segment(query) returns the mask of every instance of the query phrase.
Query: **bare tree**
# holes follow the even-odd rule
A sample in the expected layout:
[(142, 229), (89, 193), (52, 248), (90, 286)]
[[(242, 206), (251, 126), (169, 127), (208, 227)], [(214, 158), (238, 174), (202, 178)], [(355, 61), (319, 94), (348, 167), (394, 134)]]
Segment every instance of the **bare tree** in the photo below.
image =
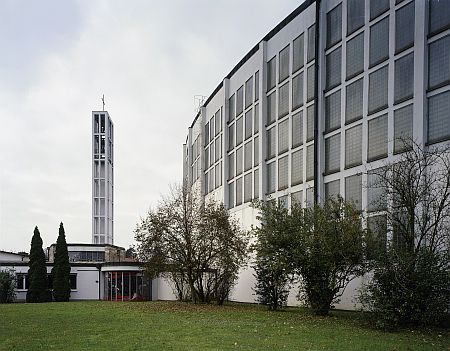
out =
[(168, 197), (163, 198), (155, 210), (150, 210), (146, 217), (137, 225), (135, 232), (135, 238), (138, 243), (136, 247), (139, 259), (146, 263), (146, 272), (153, 277), (162, 275), (170, 279), (180, 300), (190, 299), (194, 302), (212, 302), (223, 303), (237, 278), (238, 271), (245, 262), (248, 240), (247, 234), (241, 230), (236, 220), (232, 219), (222, 204), (210, 202), (205, 205), (199, 194), (184, 187), (177, 186), (172, 189)]

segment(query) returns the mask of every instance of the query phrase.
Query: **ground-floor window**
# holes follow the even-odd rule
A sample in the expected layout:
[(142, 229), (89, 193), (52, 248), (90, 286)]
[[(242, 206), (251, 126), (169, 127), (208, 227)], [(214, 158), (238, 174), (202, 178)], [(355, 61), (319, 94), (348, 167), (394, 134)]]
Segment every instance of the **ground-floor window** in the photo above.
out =
[[(17, 290), (28, 290), (29, 288), (29, 281), (28, 274), (20, 273), (16, 275)], [(70, 282), (71, 290), (76, 290), (77, 288), (77, 274), (71, 272), (70, 277)], [(53, 277), (52, 273), (47, 275), (48, 279), (48, 289), (53, 289)]]
[(140, 272), (135, 272), (120, 271), (116, 272), (105, 272), (104, 281), (104, 299), (111, 301), (128, 301), (151, 300), (151, 281)]

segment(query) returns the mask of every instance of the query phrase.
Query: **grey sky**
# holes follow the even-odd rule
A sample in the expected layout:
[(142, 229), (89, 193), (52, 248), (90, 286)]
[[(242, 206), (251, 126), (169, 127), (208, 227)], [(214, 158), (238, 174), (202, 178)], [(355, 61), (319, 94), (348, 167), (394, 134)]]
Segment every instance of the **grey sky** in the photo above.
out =
[(133, 243), (133, 230), (137, 220), (167, 192), (170, 184), (181, 181), (182, 163), (182, 144), (194, 115), (194, 94), (209, 95), (228, 72), (263, 36), (302, 2), (293, 0), (153, 1), (120, 1), (0, 0), (0, 250), (28, 251), (34, 226), (38, 225), (46, 247), (56, 241), (59, 222), (64, 222), (68, 242), (91, 242), (91, 110), (101, 109), (101, 95), (105, 93), (106, 105), (115, 125), (115, 244), (127, 247)]

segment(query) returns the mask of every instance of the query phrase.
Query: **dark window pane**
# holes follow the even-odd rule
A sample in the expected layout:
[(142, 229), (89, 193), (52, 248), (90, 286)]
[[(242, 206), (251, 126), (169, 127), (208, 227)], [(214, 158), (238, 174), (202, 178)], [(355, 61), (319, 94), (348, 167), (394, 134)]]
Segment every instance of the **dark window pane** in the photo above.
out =
[(351, 34), (354, 31), (364, 25), (365, 17), (365, 0), (347, 0), (347, 35)]
[(267, 164), (267, 186), (266, 193), (269, 194), (274, 192), (275, 191), (275, 187), (276, 181), (275, 174), (276, 168), (275, 170), (276, 164), (276, 162), (271, 162), (273, 163)]
[(362, 33), (347, 42), (346, 63), (346, 75), (347, 79), (348, 79), (364, 71), (364, 33)]
[(242, 204), (243, 189), (242, 185), (242, 177), (241, 177), (236, 180), (236, 206)]
[(450, 82), (450, 36), (445, 36), (429, 45), (429, 88), (432, 89), (448, 83)]
[(429, 98), (428, 101), (428, 142), (434, 142), (439, 141), (450, 137), (450, 91), (448, 91)]
[(254, 193), (253, 197), (254, 199), (258, 199), (259, 197), (259, 169), (256, 169), (254, 172)]
[(251, 109), (245, 113), (245, 139), (247, 139), (252, 136), (252, 129), (253, 117), (252, 113), (253, 111)]
[(407, 99), (413, 97), (414, 79), (414, 54), (412, 53), (395, 61), (394, 99), (395, 103), (406, 100)]
[(255, 89), (254, 93), (255, 97), (255, 102), (259, 100), (259, 72), (258, 70), (255, 74)]
[(303, 142), (303, 112), (301, 111), (292, 116), (292, 148), (294, 148), (302, 144)]
[(346, 117), (345, 119), (347, 123), (349, 123), (363, 117), (363, 80), (362, 78), (351, 84), (346, 87)]
[(340, 180), (334, 180), (336, 181), (332, 181), (325, 184), (325, 200), (333, 198), (336, 199), (340, 194)]
[(283, 49), (279, 54), (279, 81), (281, 82), (289, 76), (289, 72), (290, 54), (289, 45)]
[(275, 156), (276, 154), (276, 128), (274, 127), (267, 131), (267, 159), (269, 159)]
[(369, 107), (369, 114), (380, 110), (387, 107), (388, 101), (388, 65), (383, 67), (369, 75), (369, 101), (368, 103)]
[(235, 95), (233, 94), (229, 99), (229, 108), (228, 121), (232, 121), (235, 117)]
[(260, 124), (259, 117), (259, 105), (255, 105), (254, 110), (254, 134), (257, 134), (259, 131), (259, 122)]
[(414, 1), (396, 11), (395, 34), (395, 51), (399, 52), (413, 45), (414, 43), (415, 17)]
[(307, 56), (307, 62), (309, 62), (315, 58), (315, 25), (312, 25), (312, 26), (308, 28), (308, 37)]
[(315, 65), (311, 65), (307, 70), (307, 102), (311, 101), (315, 96)]
[(314, 139), (314, 118), (315, 110), (314, 105), (312, 105), (307, 108), (307, 131), (306, 140), (307, 142)]
[(434, 33), (439, 31), (450, 26), (450, 1), (446, 0), (429, 0), (429, 15), (430, 13), (429, 24), (430, 28), (429, 29), (430, 33)]
[(394, 111), (394, 153), (398, 153), (404, 151), (409, 148), (408, 145), (411, 141), (413, 137), (413, 106), (412, 104)]
[(286, 189), (288, 186), (288, 162), (289, 158), (290, 157), (286, 156), (284, 157), (279, 159), (278, 162), (278, 190)]
[(288, 114), (289, 112), (289, 92), (290, 94), (289, 87), (289, 82), (286, 82), (284, 85), (279, 88), (278, 110), (278, 117), (280, 118)]
[(252, 200), (252, 173), (250, 172), (244, 176), (244, 202), (248, 202)]
[(327, 13), (327, 47), (330, 47), (338, 42), (342, 39), (342, 5), (340, 4)]
[(303, 72), (295, 76), (292, 80), (292, 110), (294, 110), (303, 105)]
[(345, 135), (345, 165), (347, 168), (352, 167), (358, 165), (362, 163), (362, 124), (359, 125), (346, 130)]
[(240, 175), (242, 173), (243, 169), (243, 148), (241, 147), (236, 150), (236, 175)]
[(325, 132), (328, 132), (332, 130), (340, 127), (341, 123), (341, 92), (340, 90), (336, 92), (325, 98)]
[(375, 24), (370, 28), (370, 47), (369, 66), (371, 67), (381, 62), (389, 57), (389, 17), (387, 17)]
[(299, 184), (303, 182), (303, 151), (301, 148), (300, 150), (293, 152), (291, 156), (292, 158), (291, 179), (291, 186), (293, 186)]
[(276, 81), (276, 56), (271, 59), (271, 60), (267, 62), (267, 90), (269, 90), (275, 87)]
[(383, 13), (387, 10), (389, 9), (389, 0), (370, 0), (370, 18), (371, 20)]
[(252, 77), (246, 81), (245, 86), (245, 106), (246, 108), (250, 106), (252, 104), (253, 100), (253, 77)]
[(253, 144), (251, 140), (244, 145), (244, 171), (246, 171), (252, 168), (252, 158)]
[(370, 161), (384, 157), (387, 157), (387, 142), (388, 122), (388, 118), (387, 114), (368, 121), (368, 161)]
[(240, 145), (242, 143), (243, 139), (243, 116), (236, 121), (236, 146)]
[(289, 119), (287, 119), (282, 122), (278, 124), (278, 154), (280, 154), (288, 150), (289, 148)]
[(342, 57), (341, 52), (341, 46), (330, 53), (326, 57), (326, 88), (329, 89), (338, 85), (341, 83), (341, 61)]
[(234, 182), (233, 182), (228, 185), (228, 208), (233, 208), (234, 206)]
[(236, 115), (239, 116), (243, 111), (244, 99), (243, 101), (244, 88), (242, 85), (238, 90), (236, 94)]
[(303, 67), (304, 63), (304, 36), (302, 33), (300, 36), (293, 40), (293, 72), (295, 72), (302, 67)]
[(325, 140), (325, 172), (330, 173), (335, 172), (340, 170), (340, 133), (326, 139)]
[(315, 179), (314, 178), (314, 144), (308, 146), (306, 152), (306, 179), (307, 181)]
[(268, 125), (272, 123), (276, 120), (276, 92), (274, 91), (268, 96), (267, 97), (267, 123)]
[(362, 208), (362, 181), (361, 176), (359, 173), (358, 175), (350, 176), (345, 178), (345, 200), (349, 202), (354, 204), (354, 205), (357, 210), (361, 210)]

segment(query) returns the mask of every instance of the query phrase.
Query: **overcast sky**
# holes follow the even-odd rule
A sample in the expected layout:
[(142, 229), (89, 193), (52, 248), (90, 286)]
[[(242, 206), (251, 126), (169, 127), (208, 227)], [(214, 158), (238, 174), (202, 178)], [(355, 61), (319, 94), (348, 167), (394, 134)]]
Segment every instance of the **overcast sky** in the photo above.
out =
[(300, 4), (301, 0), (205, 0), (201, 1), (111, 0), (68, 1), (54, 0), (0, 0), (0, 250), (28, 251), (34, 226), (38, 225), (45, 247), (56, 241), (60, 221), (64, 222), (68, 242), (91, 243), (91, 111), (101, 109), (101, 96), (105, 93), (106, 107), (115, 123), (115, 234), (115, 244), (126, 247), (133, 243), (133, 230), (140, 217), (156, 204), (161, 194), (167, 193), (169, 185), (180, 181), (182, 176), (182, 145), (194, 116), (194, 94), (209, 95), (228, 72), (260, 39)]

